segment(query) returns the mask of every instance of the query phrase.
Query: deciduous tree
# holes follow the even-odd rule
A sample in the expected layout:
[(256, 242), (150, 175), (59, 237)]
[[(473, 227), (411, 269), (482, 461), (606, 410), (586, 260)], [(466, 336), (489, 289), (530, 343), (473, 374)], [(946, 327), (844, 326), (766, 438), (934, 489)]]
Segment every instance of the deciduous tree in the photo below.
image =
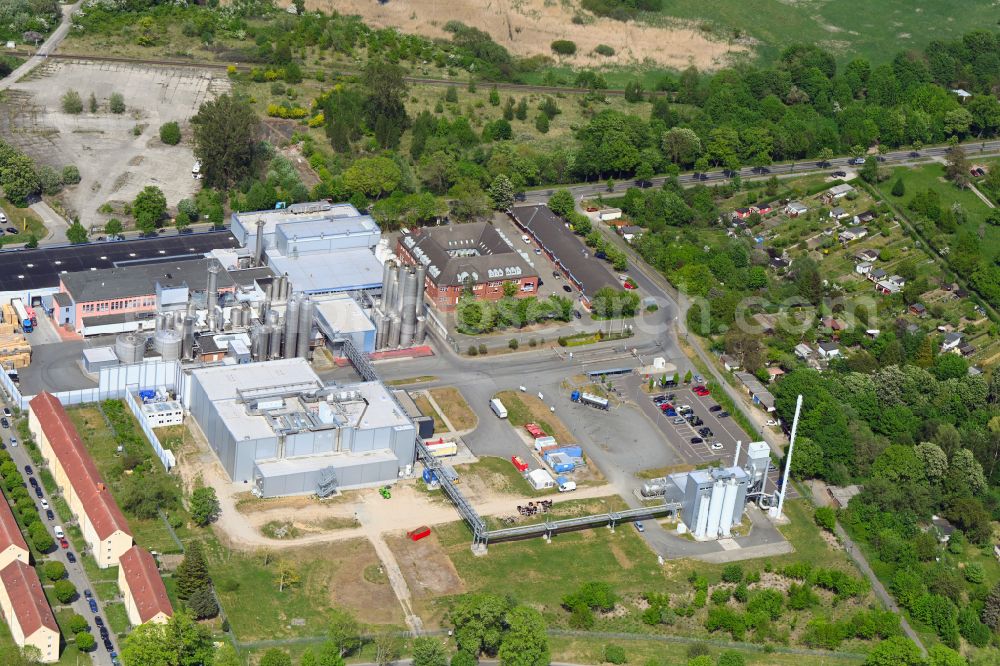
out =
[(224, 189), (248, 177), (254, 171), (259, 122), (256, 115), (246, 98), (226, 94), (202, 103), (197, 114), (191, 119), (195, 154), (201, 163), (201, 169), (206, 185)]

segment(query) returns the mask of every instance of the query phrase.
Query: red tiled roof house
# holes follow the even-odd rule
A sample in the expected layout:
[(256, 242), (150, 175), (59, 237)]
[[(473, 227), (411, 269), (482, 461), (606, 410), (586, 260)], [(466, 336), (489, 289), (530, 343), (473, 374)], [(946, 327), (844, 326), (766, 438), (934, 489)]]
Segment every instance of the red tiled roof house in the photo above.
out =
[(133, 626), (149, 622), (166, 623), (174, 613), (155, 561), (148, 550), (136, 545), (129, 549), (121, 556), (118, 578), (118, 585), (123, 595), (129, 620)]
[(20, 647), (36, 647), (40, 653), (40, 660), (45, 663), (57, 662), (59, 658), (60, 632), (36, 572), (31, 566), (19, 560), (13, 560), (0, 571), (0, 607), (16, 644)]
[(126, 520), (104, 483), (93, 461), (61, 403), (49, 393), (40, 393), (29, 402), (29, 427), (36, 440), (57, 484), (62, 490), (70, 508), (79, 521), (82, 532), (99, 567), (104, 568), (117, 565), (121, 555), (133, 545), (133, 538)]

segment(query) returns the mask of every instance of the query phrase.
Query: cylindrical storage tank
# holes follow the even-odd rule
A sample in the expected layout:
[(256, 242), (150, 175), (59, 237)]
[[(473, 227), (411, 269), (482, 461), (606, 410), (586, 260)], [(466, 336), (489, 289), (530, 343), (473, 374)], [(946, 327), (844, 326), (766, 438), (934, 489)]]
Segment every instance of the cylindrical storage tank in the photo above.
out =
[(194, 330), (196, 319), (194, 316), (185, 316), (182, 321), (182, 350), (183, 358), (188, 359), (192, 359), (194, 354)]
[(706, 536), (711, 539), (717, 538), (719, 531), (721, 521), (722, 507), (724, 501), (725, 485), (723, 481), (719, 480), (714, 483), (712, 487), (710, 504), (709, 509), (709, 518), (707, 527)]
[(153, 341), (154, 349), (159, 352), (163, 361), (174, 361), (180, 359), (182, 352), (182, 334), (175, 330), (163, 330), (155, 335)]
[(382, 298), (382, 310), (384, 314), (389, 314), (395, 311), (395, 299), (398, 286), (398, 266), (394, 263), (390, 262), (388, 269), (388, 276), (387, 289)]
[(280, 321), (280, 314), (276, 309), (272, 309), (268, 311), (267, 318), (267, 323), (272, 326), (278, 325)]
[(221, 332), (224, 327), (224, 315), (222, 306), (217, 306), (214, 308), (215, 314), (214, 319), (215, 325), (213, 329), (216, 332)]
[(737, 489), (737, 483), (735, 479), (730, 479), (725, 486), (725, 490), (721, 512), (720, 529), (722, 537), (731, 537), (731, 528), (734, 521), (734, 513), (736, 501)]
[(427, 270), (425, 266), (421, 264), (419, 264), (416, 269), (416, 276), (415, 274), (417, 290), (415, 294), (415, 303), (416, 313), (419, 315), (423, 313), (423, 295), (425, 291), (426, 275)]
[(390, 261), (386, 261), (383, 266), (383, 277), (381, 295), (383, 305), (388, 294), (390, 279), (391, 281), (391, 268), (394, 264)]
[(258, 347), (257, 351), (258, 357), (258, 361), (265, 361), (268, 359), (271, 328), (269, 324), (265, 324), (260, 327), (260, 332), (258, 338)]
[(244, 312), (241, 306), (237, 305), (230, 310), (230, 322), (231, 328), (243, 328), (243, 314)]
[(416, 327), (413, 340), (413, 345), (419, 345), (423, 343), (426, 335), (426, 317), (422, 315), (418, 315), (416, 319)]
[(282, 337), (280, 324), (274, 324), (270, 326), (271, 330), (269, 344), (269, 351), (268, 355), (270, 359), (276, 359), (281, 357), (281, 343)]
[(393, 297), (391, 311), (397, 314), (401, 314), (404, 291), (405, 268), (400, 267), (395, 270), (396, 277), (393, 292)]
[(157, 332), (164, 329), (166, 324), (166, 315), (163, 313), (159, 313), (156, 317), (155, 329)]
[(401, 319), (397, 314), (392, 314), (389, 319), (388, 337), (385, 343), (386, 348), (393, 349), (399, 347), (400, 343)]
[(702, 538), (705, 536), (708, 524), (710, 499), (710, 493), (706, 493), (701, 496), (699, 500), (699, 505), (696, 524), (694, 527), (695, 536)]
[(254, 361), (259, 361), (259, 339), (261, 331), (261, 324), (254, 323), (250, 331), (250, 335), (251, 343), (250, 348), (251, 356)]
[(288, 302), (285, 315), (284, 346), (284, 358), (294, 358), (297, 352), (297, 336), (298, 330), (299, 304), (298, 296), (296, 293)]
[(383, 348), (386, 332), (385, 325), (383, 320), (387, 318), (376, 312), (373, 317), (373, 320), (376, 326), (375, 350), (379, 350)]
[(172, 312), (168, 312), (163, 315), (163, 322), (162, 329), (175, 329), (175, 314)]
[(115, 352), (122, 363), (128, 364), (141, 362), (144, 357), (146, 340), (145, 337), (132, 332), (118, 334), (115, 344)]
[(265, 300), (270, 301), (274, 299), (274, 289), (275, 283), (273, 278), (272, 281), (268, 283), (265, 292)]
[(297, 335), (297, 347), (296, 356), (308, 359), (310, 354), (310, 345), (312, 338), (313, 313), (314, 303), (310, 298), (306, 297), (299, 302), (299, 319)]
[(415, 296), (417, 291), (416, 274), (412, 267), (408, 267), (403, 274), (403, 300), (401, 314), (401, 324), (399, 346), (404, 347), (408, 347), (412, 345), (416, 324), (416, 301)]

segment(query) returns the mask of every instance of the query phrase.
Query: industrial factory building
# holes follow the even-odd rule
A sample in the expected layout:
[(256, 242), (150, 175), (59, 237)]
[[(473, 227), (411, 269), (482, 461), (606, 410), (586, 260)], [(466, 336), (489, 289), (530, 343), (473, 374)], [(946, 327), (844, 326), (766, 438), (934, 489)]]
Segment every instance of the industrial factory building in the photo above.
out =
[(190, 414), (195, 418), (232, 481), (250, 484), (252, 492), (263, 497), (303, 494), (327, 495), (339, 489), (376, 485), (393, 481), (415, 461), (415, 430), (412, 424), (381, 382), (367, 382), (338, 386), (326, 386), (302, 358), (292, 358), (242, 365), (226, 365), (192, 370), (186, 400)]
[(526, 253), (492, 224), (484, 222), (438, 227), (420, 228), (401, 235), (397, 250), (398, 256), (404, 263), (424, 267), (426, 276), (424, 288), (429, 299), (440, 311), (453, 310), (464, 292), (468, 290), (479, 300), (498, 300), (504, 296), (504, 284), (515, 284), (517, 296), (531, 296), (537, 293), (539, 277), (529, 260)]
[(644, 497), (664, 497), (666, 501), (680, 504), (682, 508), (681, 517), (687, 529), (699, 540), (708, 540), (731, 537), (734, 526), (739, 524), (748, 501), (766, 501), (765, 486), (770, 463), (770, 450), (766, 442), (751, 442), (748, 447), (745, 467), (732, 466), (689, 471), (650, 480), (643, 485), (641, 492)]
[(253, 258), (253, 265), (268, 265), (277, 275), (286, 275), (300, 292), (313, 295), (340, 292), (377, 290), (381, 283), (382, 265), (373, 253), (381, 237), (380, 229), (370, 216), (360, 214), (353, 205), (315, 202), (298, 204), (281, 209), (232, 214), (232, 231)]

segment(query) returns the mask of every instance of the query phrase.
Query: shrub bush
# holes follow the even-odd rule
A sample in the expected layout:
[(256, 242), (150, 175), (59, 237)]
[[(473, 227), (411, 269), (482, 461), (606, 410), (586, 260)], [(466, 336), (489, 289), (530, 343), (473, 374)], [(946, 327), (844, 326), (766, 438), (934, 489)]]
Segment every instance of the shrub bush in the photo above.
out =
[(575, 42), (568, 40), (556, 40), (551, 43), (551, 50), (555, 53), (561, 55), (572, 55), (576, 53), (577, 48)]
[(615, 55), (615, 49), (607, 45), (603, 44), (600, 44), (594, 48), (594, 52), (598, 54), (606, 57), (610, 57)]
[(161, 125), (159, 132), (160, 138), (163, 143), (169, 145), (177, 145), (181, 139), (181, 131), (178, 123), (174, 121), (170, 121)]
[(61, 98), (61, 107), (64, 113), (77, 115), (83, 112), (83, 102), (79, 93), (75, 90), (68, 90)]
[(66, 165), (62, 171), (62, 180), (64, 184), (70, 185), (79, 183), (81, 179), (79, 169), (74, 165)]
[(618, 645), (609, 644), (604, 647), (604, 661), (613, 664), (619, 665), (628, 662), (624, 648)]

